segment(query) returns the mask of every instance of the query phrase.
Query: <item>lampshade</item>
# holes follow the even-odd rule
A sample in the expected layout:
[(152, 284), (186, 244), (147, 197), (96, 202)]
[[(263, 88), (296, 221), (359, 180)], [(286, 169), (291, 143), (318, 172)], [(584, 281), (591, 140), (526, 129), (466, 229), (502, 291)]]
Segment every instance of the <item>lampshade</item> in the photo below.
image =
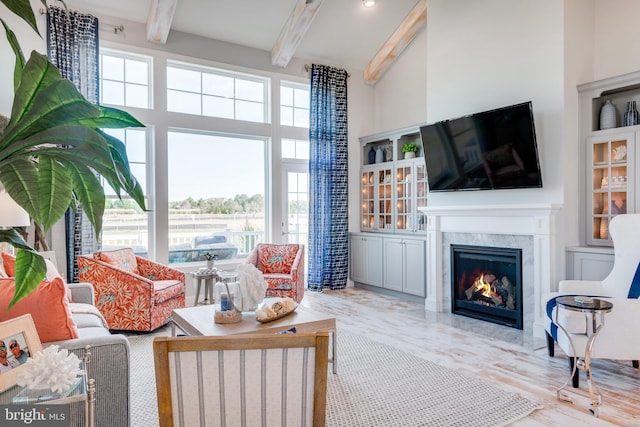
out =
[(7, 192), (2, 189), (0, 192), (0, 228), (7, 228), (29, 226), (30, 224), (30, 218), (27, 212), (12, 199)]

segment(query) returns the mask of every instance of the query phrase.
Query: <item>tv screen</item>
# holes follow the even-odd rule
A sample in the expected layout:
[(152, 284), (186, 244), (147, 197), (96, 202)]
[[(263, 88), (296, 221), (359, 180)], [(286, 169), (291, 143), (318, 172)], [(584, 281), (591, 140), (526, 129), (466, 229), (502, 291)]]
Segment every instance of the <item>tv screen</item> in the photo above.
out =
[(519, 104), (427, 125), (420, 128), (429, 187), (430, 192), (446, 191), (527, 188), (541, 188), (542, 183), (531, 102)]

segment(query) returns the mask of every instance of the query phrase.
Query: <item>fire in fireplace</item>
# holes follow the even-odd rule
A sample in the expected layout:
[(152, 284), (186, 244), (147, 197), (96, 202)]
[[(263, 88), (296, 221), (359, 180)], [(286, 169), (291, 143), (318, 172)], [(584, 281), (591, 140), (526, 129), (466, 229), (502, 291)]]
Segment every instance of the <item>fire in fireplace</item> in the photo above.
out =
[(522, 330), (522, 249), (517, 249), (460, 245), (451, 245), (452, 279), (452, 312), (458, 314), (516, 328)]

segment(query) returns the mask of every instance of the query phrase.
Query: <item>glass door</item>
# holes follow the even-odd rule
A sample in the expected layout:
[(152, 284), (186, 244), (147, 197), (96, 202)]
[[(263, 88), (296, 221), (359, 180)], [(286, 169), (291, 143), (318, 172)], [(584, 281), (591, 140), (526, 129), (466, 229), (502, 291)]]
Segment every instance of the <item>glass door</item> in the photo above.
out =
[(289, 243), (304, 244), (307, 248), (308, 238), (308, 210), (309, 206), (308, 187), (308, 165), (301, 165), (287, 164), (283, 166), (283, 194), (285, 194), (283, 210), (283, 222), (282, 226), (283, 240)]

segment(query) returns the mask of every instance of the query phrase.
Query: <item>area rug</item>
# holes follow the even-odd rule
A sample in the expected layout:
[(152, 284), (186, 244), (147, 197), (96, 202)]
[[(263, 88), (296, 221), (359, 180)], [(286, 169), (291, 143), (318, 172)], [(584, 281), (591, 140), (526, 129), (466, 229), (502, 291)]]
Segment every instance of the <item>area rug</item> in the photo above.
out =
[[(504, 426), (525, 417), (540, 407), (537, 403), (488, 383), (459, 373), (453, 370), (345, 330), (340, 330), (338, 345), (338, 375), (328, 373), (327, 426), (363, 427), (382, 426), (487, 427)], [(153, 364), (152, 343), (154, 336), (169, 334), (169, 329), (165, 328), (153, 334), (128, 336), (132, 350), (131, 365), (132, 385), (132, 427), (158, 426)]]

